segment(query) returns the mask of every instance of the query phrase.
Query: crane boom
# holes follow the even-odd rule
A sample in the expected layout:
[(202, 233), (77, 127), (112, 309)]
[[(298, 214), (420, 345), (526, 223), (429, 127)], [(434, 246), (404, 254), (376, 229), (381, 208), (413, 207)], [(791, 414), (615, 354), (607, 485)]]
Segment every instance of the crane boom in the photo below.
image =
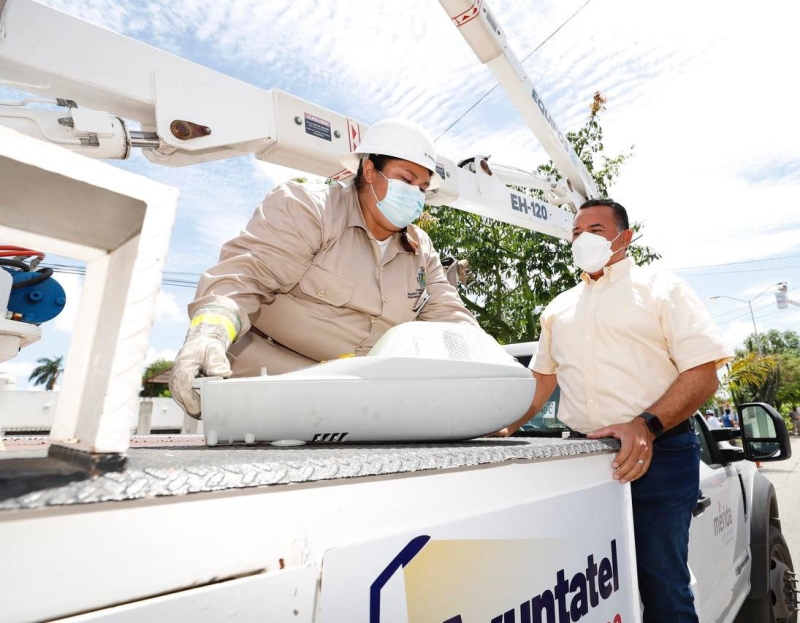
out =
[[(126, 158), (133, 147), (143, 147), (143, 155), (152, 162), (169, 166), (182, 166), (248, 154), (263, 160), (343, 182), (353, 176), (340, 165), (339, 156), (356, 148), (369, 126), (315, 104), (276, 89), (265, 90), (64, 13), (32, 0), (5, 0), (0, 3), (0, 84), (45, 97), (62, 110), (43, 110), (0, 101), (0, 124), (96, 158)], [(559, 206), (566, 204), (574, 209), (586, 197), (595, 194), (589, 175), (554, 124), (545, 133), (533, 128), (566, 179), (557, 181), (519, 168), (490, 165), (487, 157), (477, 156), (460, 164), (440, 154), (436, 166), (445, 183), (427, 196), (428, 204), (450, 206), (565, 239), (571, 238), (571, 214)], [(519, 92), (530, 81), (524, 76), (517, 82), (504, 78), (502, 82), (519, 108), (521, 99)], [(536, 200), (507, 186), (511, 184), (543, 190), (548, 201)], [(515, 59), (503, 44), (503, 62), (514, 65)], [(40, 33), (59, 33), (58, 41), (42, 37)], [(141, 124), (140, 131), (129, 128), (131, 119)], [(499, 60), (493, 62), (494, 71), (504, 71)], [(528, 92), (524, 103), (531, 109)], [(491, 15), (484, 6), (481, 15)], [(533, 120), (537, 115), (523, 110)], [(499, 34), (492, 41), (503, 41)]]
[(552, 159), (558, 169), (576, 191), (585, 199), (597, 197), (599, 193), (595, 182), (565, 136), (558, 128), (553, 117), (514, 53), (508, 46), (506, 39), (497, 19), (483, 0), (439, 0), (454, 24), (478, 57), (492, 72)]

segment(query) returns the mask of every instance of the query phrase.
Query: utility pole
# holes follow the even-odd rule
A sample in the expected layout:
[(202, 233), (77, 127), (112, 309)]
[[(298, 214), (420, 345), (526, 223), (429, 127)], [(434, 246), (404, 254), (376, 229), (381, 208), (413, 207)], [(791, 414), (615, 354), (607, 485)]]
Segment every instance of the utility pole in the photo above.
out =
[(724, 295), (711, 296), (711, 300), (715, 300), (721, 298), (726, 298), (748, 304), (753, 325), (756, 341), (758, 353), (760, 357), (763, 357), (763, 352), (759, 333), (757, 327), (752, 305), (752, 303), (767, 291), (776, 285), (780, 286), (785, 285), (785, 281), (777, 284), (772, 284), (767, 288), (756, 296), (751, 299), (746, 300)]

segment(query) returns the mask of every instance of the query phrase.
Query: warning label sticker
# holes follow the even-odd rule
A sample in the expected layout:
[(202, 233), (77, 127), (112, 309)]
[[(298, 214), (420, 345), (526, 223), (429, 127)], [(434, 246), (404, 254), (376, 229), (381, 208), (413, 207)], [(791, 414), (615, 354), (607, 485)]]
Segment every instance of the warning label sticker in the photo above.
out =
[(328, 141), (332, 141), (331, 130), (331, 126), (330, 122), (312, 115), (305, 113), (305, 127), (306, 133), (311, 135)]

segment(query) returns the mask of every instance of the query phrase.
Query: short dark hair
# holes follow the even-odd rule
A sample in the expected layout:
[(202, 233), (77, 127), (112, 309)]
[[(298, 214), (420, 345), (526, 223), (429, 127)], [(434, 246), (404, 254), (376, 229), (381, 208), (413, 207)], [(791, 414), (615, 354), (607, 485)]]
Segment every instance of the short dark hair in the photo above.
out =
[(579, 207), (579, 210), (595, 207), (609, 207), (613, 212), (614, 218), (618, 228), (621, 231), (629, 229), (629, 221), (626, 209), (620, 204), (608, 198), (589, 199)]

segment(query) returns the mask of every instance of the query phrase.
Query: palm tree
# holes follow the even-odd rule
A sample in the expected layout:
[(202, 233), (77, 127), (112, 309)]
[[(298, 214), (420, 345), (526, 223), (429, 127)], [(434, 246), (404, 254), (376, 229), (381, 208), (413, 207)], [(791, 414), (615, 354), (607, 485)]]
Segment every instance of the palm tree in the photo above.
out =
[(733, 401), (738, 404), (742, 402), (755, 401), (774, 403), (774, 395), (777, 382), (779, 378), (779, 370), (777, 362), (774, 356), (761, 356), (752, 352), (747, 352), (739, 355), (730, 365), (729, 372), (725, 380)]
[(37, 360), (38, 365), (31, 373), (28, 380), (33, 382), (34, 386), (44, 385), (46, 390), (52, 391), (60, 375), (64, 371), (62, 365), (63, 356), (59, 356), (52, 358), (41, 358)]

